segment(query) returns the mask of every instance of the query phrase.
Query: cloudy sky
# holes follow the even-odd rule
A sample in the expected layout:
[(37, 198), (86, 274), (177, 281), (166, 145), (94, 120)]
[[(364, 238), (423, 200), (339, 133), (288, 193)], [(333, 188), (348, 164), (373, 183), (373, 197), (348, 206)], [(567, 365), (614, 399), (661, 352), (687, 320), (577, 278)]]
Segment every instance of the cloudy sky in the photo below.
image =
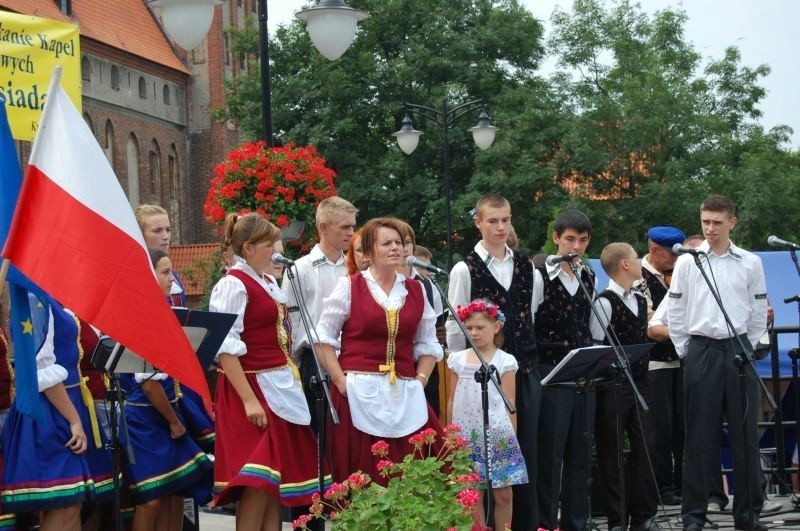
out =
[[(721, 58), (726, 47), (734, 45), (740, 49), (743, 63), (749, 66), (768, 64), (772, 70), (770, 75), (762, 81), (768, 93), (761, 107), (763, 112), (762, 123), (767, 129), (779, 124), (789, 125), (795, 131), (791, 142), (795, 149), (800, 148), (800, 52), (800, 0), (640, 0), (642, 7), (649, 13), (669, 7), (683, 9), (687, 12), (686, 37), (705, 58)], [(268, 0), (269, 25), (272, 32), (278, 24), (290, 22), (294, 13), (308, 3), (301, 0), (285, 0), (278, 2)], [(549, 28), (550, 16), (556, 6), (567, 11), (572, 7), (572, 0), (521, 0), (530, 11)], [(349, 0), (350, 5), (358, 6), (357, 0)]]

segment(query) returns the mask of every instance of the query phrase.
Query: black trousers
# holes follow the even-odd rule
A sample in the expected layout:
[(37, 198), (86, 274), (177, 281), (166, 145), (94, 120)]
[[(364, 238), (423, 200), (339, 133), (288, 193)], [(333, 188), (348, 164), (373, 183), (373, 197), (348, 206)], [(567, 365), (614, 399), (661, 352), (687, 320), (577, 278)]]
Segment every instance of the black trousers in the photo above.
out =
[(683, 397), (683, 368), (674, 368), (653, 370), (649, 372), (651, 392), (649, 401), (654, 437), (653, 463), (659, 492), (661, 496), (680, 495), (682, 484), (682, 474), (685, 428)]
[[(539, 426), (538, 471), (538, 493), (540, 526), (550, 530), (558, 526), (563, 531), (583, 531), (586, 525), (589, 508), (587, 501), (587, 479), (590, 473), (590, 461), (585, 434), (589, 431), (593, 434), (596, 402), (594, 389), (586, 393), (579, 393), (575, 388), (545, 386), (542, 390), (542, 401)], [(552, 370), (552, 365), (539, 366), (539, 373), (542, 378)], [(559, 502), (561, 514), (559, 526), (558, 518)]]
[[(300, 363), (299, 370), (303, 387), (311, 417), (311, 426), (315, 434), (319, 434), (318, 427), (319, 420), (316, 411), (317, 386), (311, 383), (312, 377), (317, 377), (317, 371), (311, 348), (303, 348), (299, 354), (299, 359)], [(291, 507), (290, 512), (292, 520), (299, 518), (302, 515), (310, 513), (310, 507)], [(324, 520), (314, 519), (307, 524), (308, 529), (312, 531), (324, 531)], [(325, 422), (326, 413), (322, 415), (321, 422)], [(310, 459), (316, 460), (318, 456), (306, 456)], [(328, 450), (327, 456), (331, 455)]]
[(740, 390), (740, 373), (734, 362), (734, 356), (740, 350), (735, 340), (715, 340), (693, 335), (689, 342), (687, 356), (684, 361), (684, 393), (686, 410), (686, 440), (684, 458), (682, 498), (682, 513), (684, 526), (692, 524), (704, 525), (711, 485), (710, 462), (718, 463), (720, 444), (720, 427), (723, 416), (728, 419), (730, 444), (733, 457), (733, 474), (737, 492), (733, 503), (734, 524), (744, 526), (752, 519), (758, 522), (758, 514), (763, 503), (760, 482), (757, 427), (758, 391), (755, 377), (749, 369), (744, 374), (744, 398)]
[(512, 486), (513, 498), (512, 529), (522, 531), (537, 531), (540, 520), (537, 501), (537, 465), (538, 443), (538, 429), (540, 409), (542, 397), (542, 388), (540, 382), (535, 373), (524, 373), (518, 370), (516, 377), (517, 437), (523, 455), (525, 459), (529, 482), (522, 485), (516, 485)]
[[(657, 489), (647, 454), (652, 455), (654, 439), (651, 411), (642, 412), (628, 381), (618, 383), (613, 383), (597, 391), (597, 419), (596, 440), (599, 474), (599, 485), (602, 493), (609, 529), (616, 526), (628, 527), (621, 522), (620, 479), (618, 464), (619, 445), (624, 445), (624, 432), (630, 441), (630, 452), (628, 456), (628, 479), (626, 483), (626, 506), (631, 526), (639, 526), (655, 515), (657, 511)], [(651, 396), (648, 373), (635, 377), (635, 382), (647, 404), (651, 403)]]

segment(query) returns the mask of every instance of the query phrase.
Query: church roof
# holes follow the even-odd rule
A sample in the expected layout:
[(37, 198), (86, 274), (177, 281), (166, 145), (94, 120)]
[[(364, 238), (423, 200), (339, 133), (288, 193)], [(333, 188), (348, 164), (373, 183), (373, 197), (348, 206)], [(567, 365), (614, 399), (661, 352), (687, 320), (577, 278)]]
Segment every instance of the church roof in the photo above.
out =
[(143, 0), (71, 0), (72, 14), (69, 18), (61, 12), (55, 0), (0, 0), (0, 8), (20, 13), (77, 24), (83, 37), (109, 46), (118, 50), (184, 73), (189, 73), (186, 65), (179, 59), (166, 36)]

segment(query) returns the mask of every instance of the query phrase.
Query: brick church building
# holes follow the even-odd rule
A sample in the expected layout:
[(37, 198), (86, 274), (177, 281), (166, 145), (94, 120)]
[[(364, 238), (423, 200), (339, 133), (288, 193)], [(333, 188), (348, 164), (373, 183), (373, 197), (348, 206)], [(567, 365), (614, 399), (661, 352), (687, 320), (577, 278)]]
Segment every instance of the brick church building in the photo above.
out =
[[(203, 218), (203, 204), (214, 165), (222, 160), (227, 152), (240, 142), (239, 132), (231, 124), (219, 124), (210, 117), (210, 110), (224, 106), (224, 80), (237, 74), (242, 65), (231, 59), (223, 29), (231, 26), (242, 27), (246, 16), (256, 14), (256, 0), (228, 0), (216, 6), (212, 25), (204, 41), (192, 51), (185, 51), (171, 41), (161, 26), (159, 9), (142, 0), (0, 0), (0, 9), (75, 24), (79, 27), (82, 71), (83, 116), (103, 149), (132, 205), (147, 203), (159, 204), (170, 212), (174, 245), (216, 241), (216, 236)], [(31, 145), (27, 142), (18, 142), (20, 159), (27, 162)]]

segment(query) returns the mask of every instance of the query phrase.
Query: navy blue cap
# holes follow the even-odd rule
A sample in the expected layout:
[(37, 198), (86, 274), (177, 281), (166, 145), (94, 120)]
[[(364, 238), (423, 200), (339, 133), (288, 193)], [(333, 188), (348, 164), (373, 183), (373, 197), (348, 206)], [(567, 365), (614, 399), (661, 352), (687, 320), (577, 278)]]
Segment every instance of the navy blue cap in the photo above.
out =
[(668, 226), (657, 226), (650, 228), (647, 234), (648, 238), (655, 243), (671, 250), (676, 243), (681, 244), (683, 243), (686, 237), (684, 233), (676, 228)]

